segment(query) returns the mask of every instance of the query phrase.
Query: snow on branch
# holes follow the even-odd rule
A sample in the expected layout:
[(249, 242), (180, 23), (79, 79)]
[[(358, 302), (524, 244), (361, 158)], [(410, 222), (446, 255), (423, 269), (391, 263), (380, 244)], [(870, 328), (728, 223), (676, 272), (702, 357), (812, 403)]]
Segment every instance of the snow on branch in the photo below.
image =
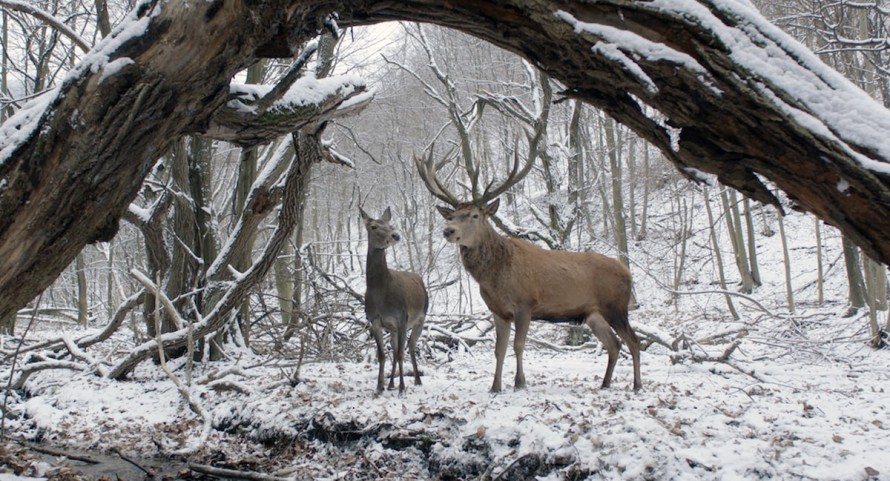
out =
[(276, 92), (277, 86), (262, 85), (230, 84), (230, 101), (216, 113), (208, 129), (196, 134), (210, 138), (231, 142), (243, 146), (250, 146), (268, 142), (280, 136), (295, 132), (313, 124), (321, 124), (330, 120), (356, 114), (368, 105), (373, 98), (373, 93), (362, 78), (355, 75), (342, 75), (319, 79), (311, 75), (298, 79), (283, 92)]
[(559, 10), (555, 15), (573, 27), (576, 33), (593, 35), (599, 39), (592, 46), (593, 51), (620, 64), (640, 81), (650, 93), (654, 94), (658, 92), (658, 87), (639, 65), (638, 60), (642, 59), (653, 62), (663, 61), (675, 64), (698, 74), (706, 84), (711, 84), (707, 80), (709, 75), (705, 68), (689, 55), (673, 49), (662, 43), (651, 41), (633, 32), (619, 29), (611, 26), (582, 22), (566, 11)]

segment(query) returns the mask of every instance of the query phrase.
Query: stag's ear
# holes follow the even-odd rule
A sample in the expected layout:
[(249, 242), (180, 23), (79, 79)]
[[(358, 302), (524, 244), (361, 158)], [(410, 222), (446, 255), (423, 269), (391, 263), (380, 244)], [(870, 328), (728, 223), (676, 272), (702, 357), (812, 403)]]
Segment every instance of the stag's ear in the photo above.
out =
[(450, 208), (442, 206), (436, 206), (437, 209), (441, 216), (447, 219), (454, 215), (454, 210)]
[(392, 216), (390, 207), (387, 207), (382, 216), (381, 220), (385, 222), (390, 222)]
[(498, 209), (499, 205), (499, 199), (496, 199), (486, 206), (483, 209), (486, 214), (486, 215), (490, 216), (496, 213)]

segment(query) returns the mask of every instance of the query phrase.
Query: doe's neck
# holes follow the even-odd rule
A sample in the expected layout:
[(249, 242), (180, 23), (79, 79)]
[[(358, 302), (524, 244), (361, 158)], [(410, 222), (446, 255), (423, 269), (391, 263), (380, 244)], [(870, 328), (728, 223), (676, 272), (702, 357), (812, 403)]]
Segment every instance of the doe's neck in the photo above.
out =
[(389, 279), (390, 275), (387, 264), (386, 257), (386, 249), (369, 247), (366, 262), (366, 269), (367, 281), (369, 286), (378, 284), (382, 281)]

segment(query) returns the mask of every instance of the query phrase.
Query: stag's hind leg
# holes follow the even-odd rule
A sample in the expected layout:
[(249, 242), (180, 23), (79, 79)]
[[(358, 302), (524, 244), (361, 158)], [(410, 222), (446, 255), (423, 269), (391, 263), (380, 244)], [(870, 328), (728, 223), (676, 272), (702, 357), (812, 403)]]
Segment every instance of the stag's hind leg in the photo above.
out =
[(525, 388), (526, 384), (523, 367), (523, 354), (527, 336), (531, 322), (530, 315), (523, 311), (517, 311), (514, 316), (515, 333), (514, 342), (514, 353), (516, 357), (516, 371), (514, 385), (514, 390), (520, 390)]
[(633, 363), (634, 375), (634, 391), (639, 391), (642, 385), (641, 381), (640, 362), (640, 342), (638, 337), (634, 331), (630, 326), (628, 322), (626, 322), (617, 328), (616, 331), (618, 335), (626, 345), (631, 354)]
[(591, 314), (586, 318), (586, 322), (595, 336), (603, 345), (608, 353), (608, 363), (602, 384), (602, 388), (609, 388), (613, 372), (615, 366), (619, 355), (619, 343), (618, 338), (612, 330), (605, 318), (600, 313), (596, 312)]

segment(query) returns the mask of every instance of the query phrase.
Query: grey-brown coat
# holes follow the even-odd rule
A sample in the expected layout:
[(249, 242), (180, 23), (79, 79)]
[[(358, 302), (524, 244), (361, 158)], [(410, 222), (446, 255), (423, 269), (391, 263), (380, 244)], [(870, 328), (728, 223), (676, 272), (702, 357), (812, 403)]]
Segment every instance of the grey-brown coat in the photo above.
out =
[(429, 302), (428, 297), (422, 278), (416, 273), (388, 269), (386, 258), (386, 249), (399, 241), (400, 237), (390, 224), (391, 211), (388, 207), (380, 219), (373, 219), (360, 208), (360, 213), (368, 235), (368, 249), (366, 265), (366, 277), (365, 312), (370, 324), (370, 331), (376, 342), (379, 369), (378, 373), (377, 392), (382, 392), (384, 388), (384, 374), (385, 354), (383, 336), (384, 329), (390, 333), (393, 357), (389, 388), (394, 390), (394, 376), (397, 364), (400, 378), (399, 389), (400, 395), (405, 390), (403, 367), (405, 347), (409, 348), (416, 385), (422, 384), (416, 358), (416, 345), (422, 331)]

